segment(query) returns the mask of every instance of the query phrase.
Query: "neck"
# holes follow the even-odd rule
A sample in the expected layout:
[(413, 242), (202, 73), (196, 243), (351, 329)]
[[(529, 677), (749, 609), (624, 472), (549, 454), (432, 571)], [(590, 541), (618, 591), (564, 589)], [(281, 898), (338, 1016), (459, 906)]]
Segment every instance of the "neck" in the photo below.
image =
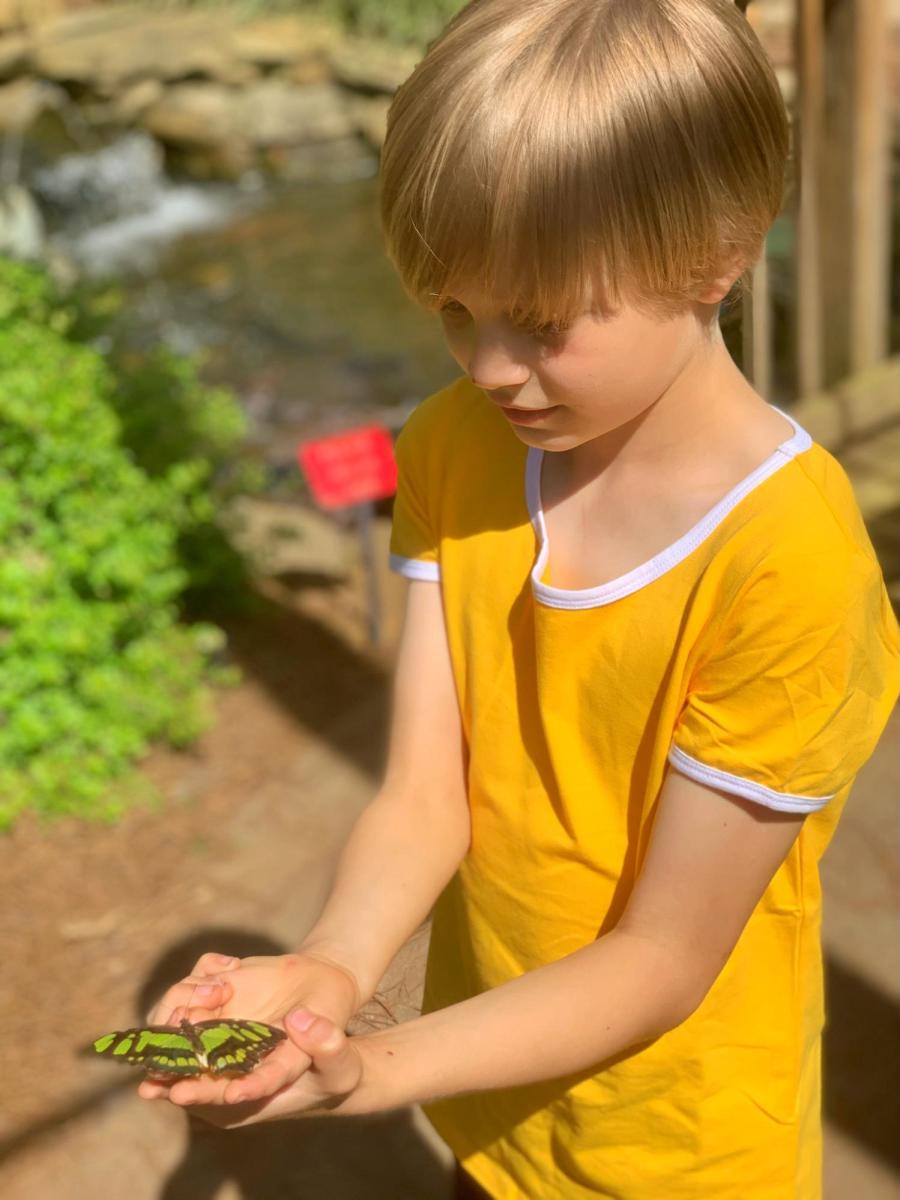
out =
[(687, 468), (708, 456), (713, 445), (720, 441), (727, 425), (733, 423), (736, 407), (744, 411), (764, 403), (744, 377), (731, 357), (719, 333), (709, 342), (701, 343), (687, 359), (663, 392), (637, 416), (608, 432), (560, 454), (565, 463), (565, 473), (573, 484), (586, 483), (602, 474), (617, 478), (659, 472), (664, 468), (667, 473)]

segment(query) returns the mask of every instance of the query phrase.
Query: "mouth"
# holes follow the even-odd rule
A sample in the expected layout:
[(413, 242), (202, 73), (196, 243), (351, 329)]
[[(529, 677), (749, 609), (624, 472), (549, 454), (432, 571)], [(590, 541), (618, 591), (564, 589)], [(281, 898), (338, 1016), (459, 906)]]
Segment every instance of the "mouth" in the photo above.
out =
[(500, 405), (500, 410), (511, 422), (521, 424), (531, 424), (538, 423), (548, 415), (556, 411), (559, 406), (555, 405), (539, 409), (526, 409)]

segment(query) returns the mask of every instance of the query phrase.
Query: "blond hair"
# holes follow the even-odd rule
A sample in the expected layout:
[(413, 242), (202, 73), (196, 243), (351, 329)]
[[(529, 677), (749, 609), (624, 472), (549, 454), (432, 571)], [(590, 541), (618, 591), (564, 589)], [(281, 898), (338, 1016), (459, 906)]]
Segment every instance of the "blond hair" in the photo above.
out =
[(601, 308), (626, 300), (654, 312), (675, 313), (731, 264), (745, 274), (761, 252), (767, 230), (781, 209), (790, 131), (777, 78), (753, 31), (733, 0), (471, 0), (433, 43), (391, 103), (381, 165), (381, 216), (386, 248), (410, 296), (436, 310), (457, 290), (471, 287), (538, 325), (567, 325), (583, 308), (586, 293)]

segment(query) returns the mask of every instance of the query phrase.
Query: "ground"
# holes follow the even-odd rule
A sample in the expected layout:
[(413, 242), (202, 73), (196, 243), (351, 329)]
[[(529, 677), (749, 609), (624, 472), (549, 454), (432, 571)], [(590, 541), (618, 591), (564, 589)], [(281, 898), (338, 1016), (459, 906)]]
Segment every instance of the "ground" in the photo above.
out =
[[(206, 948), (244, 955), (294, 946), (315, 918), (328, 888), (336, 853), (355, 817), (373, 793), (384, 753), (389, 673), (403, 584), (383, 574), (384, 631), (380, 650), (367, 646), (363, 578), (355, 565), (345, 578), (315, 569), (317, 546), (334, 556), (334, 533), (314, 520), (263, 587), (265, 606), (256, 619), (228, 623), (230, 651), (245, 673), (241, 685), (218, 696), (216, 725), (188, 753), (153, 752), (144, 768), (166, 797), (160, 811), (133, 811), (116, 827), (24, 821), (0, 845), (5, 902), (0, 917), (3, 1090), (0, 1121), (0, 1192), (6, 1200), (239, 1200), (440, 1200), (449, 1195), (448, 1155), (417, 1110), (342, 1121), (320, 1118), (223, 1134), (194, 1125), (166, 1105), (139, 1102), (132, 1073), (75, 1053), (100, 1032), (140, 1020), (165, 983), (185, 973)], [(877, 752), (862, 774), (824, 866), (830, 1023), (825, 1048), (828, 1200), (898, 1198), (898, 976), (895, 960), (898, 926), (898, 722), (896, 715)], [(427, 929), (421, 930), (382, 986), (383, 996), (400, 1020), (414, 1014), (418, 1002)], [(376, 540), (383, 559), (388, 526), (380, 520)], [(344, 535), (339, 553), (352, 560), (353, 544)]]

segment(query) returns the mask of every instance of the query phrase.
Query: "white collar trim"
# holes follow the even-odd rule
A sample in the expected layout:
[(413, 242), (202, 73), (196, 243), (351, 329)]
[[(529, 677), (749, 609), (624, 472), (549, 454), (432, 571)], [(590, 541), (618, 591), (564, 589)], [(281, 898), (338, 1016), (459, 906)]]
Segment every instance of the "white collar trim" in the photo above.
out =
[(794, 428), (792, 436), (778, 446), (767, 459), (735, 486), (684, 535), (649, 560), (623, 575), (598, 586), (584, 589), (562, 589), (540, 582), (550, 555), (549, 539), (541, 498), (541, 471), (544, 451), (533, 447), (529, 448), (526, 461), (526, 496), (529, 513), (539, 541), (539, 552), (530, 575), (534, 596), (544, 605), (557, 608), (580, 609), (605, 605), (636, 591), (669, 571), (697, 548), (741, 500), (800, 453), (810, 448), (813, 439), (790, 415), (773, 406)]

